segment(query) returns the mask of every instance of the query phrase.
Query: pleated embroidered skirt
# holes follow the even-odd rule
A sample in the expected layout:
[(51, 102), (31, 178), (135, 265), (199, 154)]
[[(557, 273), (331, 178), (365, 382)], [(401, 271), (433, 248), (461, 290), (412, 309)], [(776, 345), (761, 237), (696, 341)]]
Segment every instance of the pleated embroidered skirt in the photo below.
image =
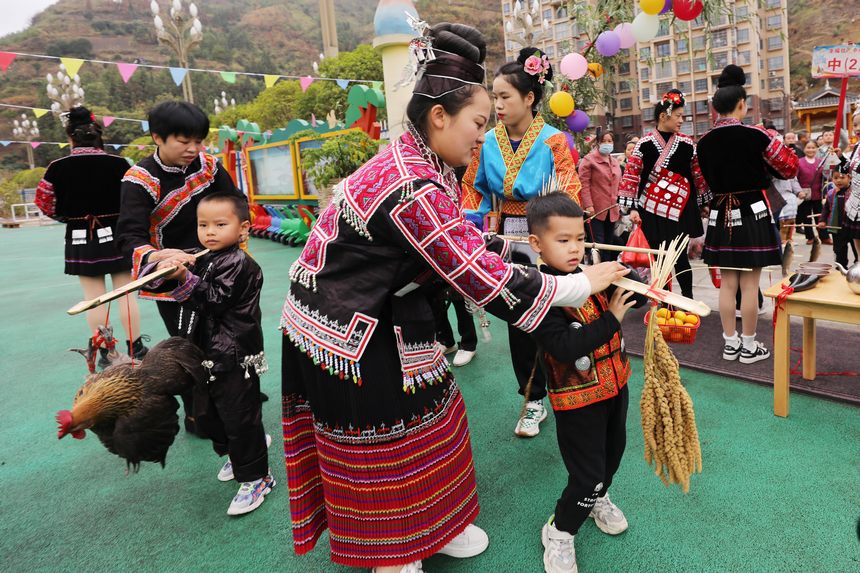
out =
[(443, 381), (408, 394), (403, 391), (403, 381), (392, 325), (379, 323), (361, 361), (363, 385), (342, 379), (319, 367), (284, 336), (282, 374), (284, 443), (295, 551), (300, 555), (311, 550), (324, 530), (329, 528), (332, 562), (362, 568), (399, 565), (430, 557), (465, 529), (479, 513), (476, 485), (465, 406), (460, 391), (450, 374)]

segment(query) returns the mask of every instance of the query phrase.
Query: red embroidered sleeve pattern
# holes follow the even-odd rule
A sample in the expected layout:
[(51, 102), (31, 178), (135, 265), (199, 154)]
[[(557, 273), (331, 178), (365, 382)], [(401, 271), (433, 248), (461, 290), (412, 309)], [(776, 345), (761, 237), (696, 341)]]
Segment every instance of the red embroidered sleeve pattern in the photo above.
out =
[(771, 139), (764, 153), (764, 159), (779, 175), (786, 179), (789, 179), (796, 176), (799, 166), (799, 158), (792, 149), (786, 146), (777, 138), (768, 132), (766, 132)]
[(56, 198), (54, 193), (53, 184), (43, 178), (39, 183), (36, 190), (35, 203), (38, 208), (47, 216), (53, 218), (55, 217)]
[(693, 183), (697, 192), (697, 203), (699, 207), (702, 207), (709, 204), (713, 198), (713, 194), (708, 185), (702, 173), (698, 159), (698, 155), (694, 152), (691, 169), (692, 169), (693, 179)]
[(154, 177), (145, 169), (139, 166), (135, 165), (128, 170), (122, 180), (124, 182), (129, 182), (137, 184), (147, 192), (157, 204), (160, 198), (160, 183), (158, 179)]
[(148, 243), (137, 247), (133, 250), (132, 259), (133, 266), (132, 269), (132, 279), (136, 281), (140, 276), (141, 269), (144, 265), (144, 259), (147, 254), (158, 249)]
[(537, 327), (548, 309), (556, 288), (555, 278), (538, 273), (532, 269), (519, 269), (505, 263), (499, 255), (488, 250), (481, 234), (473, 225), (466, 224), (457, 205), (448, 194), (433, 183), (428, 183), (415, 191), (412, 199), (399, 205), (391, 211), (391, 219), (398, 230), (419, 255), (443, 278), (464, 296), (480, 306), (492, 305), (492, 312), (506, 316), (521, 329), (529, 331)]
[(618, 202), (622, 207), (629, 208), (637, 208), (636, 203), (639, 191), (639, 187), (643, 164), (642, 157), (639, 147), (642, 143), (641, 139), (634, 152), (628, 160), (625, 167), (623, 176), (619, 185)]

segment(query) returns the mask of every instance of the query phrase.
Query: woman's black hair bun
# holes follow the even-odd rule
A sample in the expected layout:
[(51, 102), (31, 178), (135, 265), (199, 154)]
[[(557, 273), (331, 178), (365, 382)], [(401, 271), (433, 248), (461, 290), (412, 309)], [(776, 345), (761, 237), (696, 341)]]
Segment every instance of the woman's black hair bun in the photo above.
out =
[(90, 124), (94, 123), (94, 118), (90, 110), (82, 106), (77, 106), (70, 109), (68, 117), (68, 126), (71, 128)]
[[(537, 57), (542, 57), (546, 55), (543, 51), (536, 47), (526, 47), (521, 49), (517, 58), (517, 62), (523, 66), (528, 58), (537, 54)], [(551, 65), (544, 75), (544, 79), (547, 81), (551, 80), (553, 76), (553, 70)], [(535, 80), (537, 83), (537, 78), (535, 75)]]
[(731, 86), (743, 86), (746, 82), (745, 74), (742, 68), (733, 64), (728, 64), (722, 71), (718, 79), (717, 87), (719, 88)]
[(486, 55), (486, 41), (482, 33), (470, 26), (462, 24), (443, 22), (432, 27), (431, 32), (433, 47), (453, 53), (479, 64), (484, 62)]

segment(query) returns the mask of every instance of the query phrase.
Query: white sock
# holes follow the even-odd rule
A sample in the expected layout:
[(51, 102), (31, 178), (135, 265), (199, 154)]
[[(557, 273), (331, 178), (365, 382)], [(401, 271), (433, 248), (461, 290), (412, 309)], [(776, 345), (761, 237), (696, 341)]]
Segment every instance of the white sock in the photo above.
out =
[(741, 336), (743, 343), (743, 348), (749, 351), (754, 351), (756, 347), (755, 339), (756, 335), (755, 333), (752, 335), (743, 335)]
[(736, 331), (731, 335), (727, 335), (723, 332), (723, 337), (726, 344), (733, 346), (737, 346), (740, 341), (737, 331)]

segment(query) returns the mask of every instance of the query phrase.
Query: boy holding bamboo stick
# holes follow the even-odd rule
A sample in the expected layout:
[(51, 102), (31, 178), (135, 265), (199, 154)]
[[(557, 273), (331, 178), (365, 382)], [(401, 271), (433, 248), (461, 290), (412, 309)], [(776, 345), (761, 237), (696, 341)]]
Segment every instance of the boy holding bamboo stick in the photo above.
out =
[[(593, 295), (581, 308), (552, 308), (538, 328), (532, 334), (539, 346), (539, 355), (546, 377), (550, 402), (555, 412), (559, 447), (569, 475), (568, 483), (557, 503), (555, 513), (543, 527), (544, 565), (546, 573), (576, 573), (574, 537), (587, 518), (592, 517), (599, 529), (611, 535), (621, 534), (629, 526), (624, 515), (610, 500), (607, 492), (620, 463), (626, 445), (627, 381), (631, 372), (621, 333), (621, 321), (630, 307), (645, 305), (645, 297), (611, 286), (607, 290)], [(585, 233), (582, 209), (564, 193), (554, 192), (531, 199), (526, 209), (530, 247), (541, 256), (538, 264), (541, 272), (558, 275), (581, 272), (579, 264), (584, 254)]]

